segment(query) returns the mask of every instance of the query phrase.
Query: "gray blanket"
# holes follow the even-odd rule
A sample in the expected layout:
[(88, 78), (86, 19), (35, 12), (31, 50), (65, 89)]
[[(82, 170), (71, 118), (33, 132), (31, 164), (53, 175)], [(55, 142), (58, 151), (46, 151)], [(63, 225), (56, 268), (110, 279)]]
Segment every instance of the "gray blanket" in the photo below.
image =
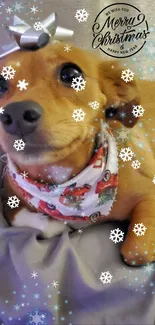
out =
[[(109, 239), (110, 230), (118, 227), (124, 231), (127, 229), (126, 225), (115, 223), (109, 223), (101, 225), (95, 225), (84, 229), (82, 234), (76, 230), (74, 231), (67, 225), (61, 234), (48, 239), (41, 239), (40, 234), (38, 230), (24, 227), (20, 228), (9, 227), (3, 215), (3, 205), (1, 201), (0, 228), (0, 324), (10, 325), (58, 325), (60, 324), (71, 325), (155, 325), (155, 265), (151, 264), (144, 267), (130, 267), (125, 264), (121, 258), (120, 253), (120, 248), (121, 242), (116, 244)], [(108, 272), (112, 275), (112, 279), (107, 283), (101, 282), (100, 277), (104, 272)], [(3, 189), (1, 189), (1, 197), (3, 197)], [(0, 187), (3, 188), (3, 181)]]

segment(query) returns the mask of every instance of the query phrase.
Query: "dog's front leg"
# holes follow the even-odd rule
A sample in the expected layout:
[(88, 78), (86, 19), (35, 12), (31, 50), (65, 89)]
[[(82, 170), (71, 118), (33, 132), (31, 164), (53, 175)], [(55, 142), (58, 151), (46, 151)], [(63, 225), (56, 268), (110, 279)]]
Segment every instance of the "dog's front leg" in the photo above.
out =
[(13, 220), (11, 222), (12, 226), (19, 227), (26, 227), (35, 228), (41, 231), (42, 234), (44, 238), (50, 238), (54, 236), (60, 235), (66, 228), (66, 226), (63, 222), (50, 218), (46, 215), (42, 213), (35, 212), (31, 212), (26, 208), (21, 208), (14, 216)]
[(155, 261), (155, 196), (151, 195), (147, 195), (142, 201), (137, 204), (132, 213), (131, 221), (126, 238), (121, 248), (121, 252), (123, 256), (126, 263), (132, 265), (141, 265)]

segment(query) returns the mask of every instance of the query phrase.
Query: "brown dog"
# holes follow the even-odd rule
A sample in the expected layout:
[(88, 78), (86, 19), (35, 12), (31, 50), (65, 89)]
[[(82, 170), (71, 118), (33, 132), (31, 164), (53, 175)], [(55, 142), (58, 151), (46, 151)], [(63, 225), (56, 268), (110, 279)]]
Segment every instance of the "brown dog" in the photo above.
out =
[[(146, 81), (131, 81), (127, 83), (120, 78), (122, 70), (116, 60), (106, 61), (100, 59), (92, 54), (74, 47), (68, 53), (64, 51), (64, 44), (53, 44), (37, 51), (20, 51), (12, 54), (2, 61), (1, 67), (11, 65), (16, 71), (14, 78), (6, 81), (1, 77), (0, 98), (0, 106), (4, 108), (4, 112), (1, 116), (0, 131), (0, 145), (11, 161), (19, 168), (21, 172), (26, 171), (31, 179), (50, 184), (63, 184), (63, 177), (56, 178), (55, 169), (61, 166), (68, 171), (67, 178), (68, 180), (82, 171), (88, 164), (93, 154), (94, 144), (92, 140), (100, 130), (100, 120), (103, 119), (109, 126), (114, 134), (125, 128), (131, 132), (123, 144), (118, 142), (119, 151), (124, 147), (130, 147), (134, 153), (137, 160), (142, 161), (139, 169), (131, 168), (131, 161), (127, 161), (119, 170), (119, 182), (117, 196), (109, 216), (104, 220), (130, 220), (130, 224), (126, 238), (120, 251), (128, 264), (144, 264), (155, 260), (155, 186), (152, 181), (155, 173), (155, 156), (154, 128), (155, 116), (154, 112), (155, 94), (155, 83)], [(38, 223), (38, 212), (25, 202), (24, 197), (7, 174), (5, 178), (5, 185), (8, 191), (8, 196), (15, 195), (21, 200), (19, 207), (14, 210), (10, 209), (7, 217), (12, 225), (20, 226), (33, 226), (42, 230), (43, 226)], [(87, 84), (84, 91), (75, 92), (71, 86), (71, 79), (82, 73)], [(133, 105), (141, 104), (146, 110), (142, 119), (143, 127), (132, 113)], [(83, 123), (77, 123), (72, 119), (73, 110), (81, 106), (86, 114)], [(13, 147), (14, 140), (23, 136), (26, 143), (24, 151), (17, 152)], [(136, 236), (133, 231), (134, 225), (141, 223), (146, 227), (146, 236)], [(21, 91), (17, 87), (18, 81), (24, 79), (29, 83), (27, 90)], [(87, 105), (92, 100), (99, 102), (99, 109), (92, 109)], [(26, 217), (23, 221), (22, 214), (24, 207), (28, 208)], [(23, 114), (29, 123), (21, 122)], [(16, 67), (17, 60), (21, 63), (21, 67)], [(120, 166), (124, 163), (120, 160)], [(63, 70), (64, 65), (67, 70)]]

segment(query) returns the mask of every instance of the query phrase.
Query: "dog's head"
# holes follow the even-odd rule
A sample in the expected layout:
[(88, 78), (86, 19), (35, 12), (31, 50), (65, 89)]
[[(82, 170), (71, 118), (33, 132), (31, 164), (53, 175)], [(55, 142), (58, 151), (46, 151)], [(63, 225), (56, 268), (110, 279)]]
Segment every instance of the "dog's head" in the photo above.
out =
[[(0, 92), (0, 107), (4, 108), (3, 114), (0, 114), (0, 144), (4, 152), (8, 154), (16, 163), (52, 163), (63, 159), (76, 150), (80, 151), (80, 147), (84, 143), (90, 143), (100, 129), (100, 119), (107, 121), (116, 120), (128, 127), (133, 127), (136, 122), (136, 118), (132, 115), (132, 106), (138, 104), (138, 92), (135, 80), (127, 83), (121, 79), (121, 74), (122, 70), (116, 60), (110, 61), (104, 61), (92, 54), (72, 46), (69, 52), (64, 52), (64, 44), (53, 44), (36, 51), (20, 51), (10, 54), (5, 60), (1, 61)], [(78, 77), (83, 80), (84, 89), (80, 91), (76, 91), (72, 86), (73, 79)], [(22, 139), (26, 145), (24, 151), (16, 151), (13, 145), (16, 139)], [(4, 73), (4, 67), (11, 67), (16, 71), (14, 75), (6, 80)], [(74, 114), (79, 108), (85, 113), (81, 121), (77, 121), (73, 118)], [(98, 102), (99, 108), (93, 109), (89, 104), (94, 101)], [(25, 89), (21, 90), (19, 82), (25, 80), (26, 84)], [(21, 62), (19, 67), (17, 62)]]

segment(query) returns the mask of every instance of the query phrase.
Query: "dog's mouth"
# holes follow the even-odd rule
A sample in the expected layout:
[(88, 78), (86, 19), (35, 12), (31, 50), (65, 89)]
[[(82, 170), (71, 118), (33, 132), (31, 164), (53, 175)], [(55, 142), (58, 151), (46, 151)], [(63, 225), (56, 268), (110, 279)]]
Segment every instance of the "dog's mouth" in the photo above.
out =
[(50, 144), (39, 141), (37, 143), (34, 141), (27, 140), (23, 138), (21, 144), (21, 148), (19, 144), (19, 147), (17, 141), (17, 145), (15, 145), (17, 140), (15, 140), (13, 145), (9, 145), (9, 147), (7, 151), (8, 156), (12, 159), (14, 160), (14, 162), (25, 164), (38, 164), (51, 163), (56, 162), (65, 158), (69, 155), (82, 144), (83, 140), (80, 136), (79, 136), (66, 145), (61, 145), (57, 146)]
[(37, 154), (50, 151), (52, 154), (57, 153), (63, 150), (67, 149), (73, 145), (74, 144), (76, 144), (81, 142), (83, 141), (79, 138), (81, 137), (78, 137), (72, 141), (67, 145), (61, 145), (57, 146), (45, 143), (34, 143), (29, 141), (25, 141), (25, 147), (23, 152), (25, 155), (30, 154), (34, 155)]

